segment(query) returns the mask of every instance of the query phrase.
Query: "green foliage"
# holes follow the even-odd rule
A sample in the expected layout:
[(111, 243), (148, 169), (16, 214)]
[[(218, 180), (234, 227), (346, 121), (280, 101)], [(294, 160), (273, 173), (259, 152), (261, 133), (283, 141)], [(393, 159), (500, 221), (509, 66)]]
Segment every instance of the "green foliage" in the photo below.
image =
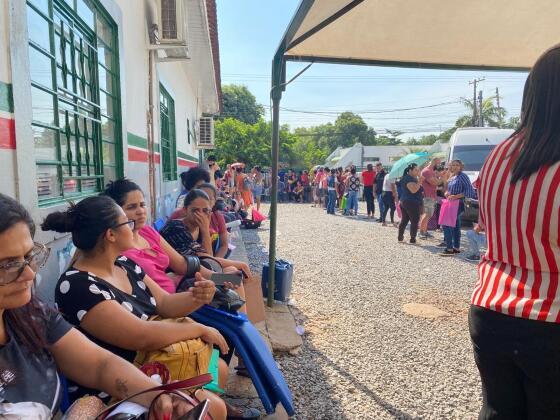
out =
[(254, 95), (250, 92), (246, 86), (237, 85), (232, 84), (222, 86), (223, 110), (220, 119), (234, 118), (248, 124), (255, 124), (261, 119), (264, 114), (264, 110), (263, 106), (257, 103)]
[[(256, 165), (265, 167), (270, 166), (271, 158), (271, 147), (272, 129), (271, 124), (261, 119), (256, 124), (248, 124), (242, 121), (232, 118), (227, 118), (221, 121), (217, 121), (215, 125), (215, 140), (216, 146), (215, 153), (219, 166), (224, 166), (229, 163), (238, 162), (242, 162), (251, 167)], [(292, 145), (294, 141), (294, 135), (289, 132), (288, 126), (282, 126), (280, 130), (280, 160), (289, 164), (293, 163), (292, 154)]]

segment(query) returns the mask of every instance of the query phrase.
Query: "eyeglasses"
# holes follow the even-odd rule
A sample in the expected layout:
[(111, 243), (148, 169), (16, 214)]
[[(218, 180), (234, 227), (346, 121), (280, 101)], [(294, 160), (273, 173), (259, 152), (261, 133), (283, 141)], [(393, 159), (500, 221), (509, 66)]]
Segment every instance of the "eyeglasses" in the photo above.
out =
[(128, 225), (131, 230), (134, 230), (135, 226), (135, 221), (134, 219), (130, 219), (125, 222), (112, 226), (111, 229), (116, 229), (122, 226), (127, 225)]
[(0, 286), (4, 286), (17, 280), (21, 275), (26, 267), (28, 266), (35, 272), (36, 272), (45, 265), (50, 253), (50, 249), (43, 244), (35, 243), (33, 248), (28, 256), (22, 261), (15, 261), (9, 262), (0, 266)]

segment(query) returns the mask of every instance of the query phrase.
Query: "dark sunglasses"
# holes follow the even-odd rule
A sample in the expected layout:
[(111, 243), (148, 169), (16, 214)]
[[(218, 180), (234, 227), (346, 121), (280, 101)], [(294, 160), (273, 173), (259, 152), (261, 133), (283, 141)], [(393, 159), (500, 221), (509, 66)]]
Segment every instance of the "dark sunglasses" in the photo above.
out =
[(134, 219), (130, 219), (125, 222), (112, 226), (111, 229), (116, 229), (122, 226), (127, 225), (129, 226), (131, 230), (134, 230), (135, 226), (135, 221)]
[(33, 248), (28, 256), (22, 261), (15, 261), (9, 262), (0, 266), (0, 286), (4, 286), (17, 280), (21, 275), (26, 267), (28, 266), (35, 272), (36, 272), (45, 265), (50, 253), (50, 249), (43, 244), (35, 243)]

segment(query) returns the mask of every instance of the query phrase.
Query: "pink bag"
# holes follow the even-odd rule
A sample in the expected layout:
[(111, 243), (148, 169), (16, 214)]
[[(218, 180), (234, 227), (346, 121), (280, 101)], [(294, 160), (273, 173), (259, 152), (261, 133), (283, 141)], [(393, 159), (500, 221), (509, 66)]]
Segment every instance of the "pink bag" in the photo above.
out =
[(451, 227), (455, 227), (457, 222), (458, 210), (459, 210), (460, 200), (450, 200), (444, 199), (441, 203), (441, 207), (439, 217), (439, 225)]
[(400, 206), (400, 202), (401, 201), (397, 202), (396, 208), (397, 214), (400, 220), (401, 218), (402, 220), (402, 212)]

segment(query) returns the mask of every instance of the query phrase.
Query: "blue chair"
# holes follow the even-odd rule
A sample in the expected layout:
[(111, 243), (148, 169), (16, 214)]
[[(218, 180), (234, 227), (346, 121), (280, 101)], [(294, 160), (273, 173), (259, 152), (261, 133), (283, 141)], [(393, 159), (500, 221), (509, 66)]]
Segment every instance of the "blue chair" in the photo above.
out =
[(268, 348), (257, 329), (250, 323), (245, 314), (233, 314), (205, 305), (197, 311), (191, 314), (191, 318), (200, 323), (216, 328), (228, 339), (233, 343), (243, 360), (267, 414), (273, 414), (278, 403), (282, 403), (288, 415), (295, 415), (291, 393)]
[(61, 374), (59, 374), (59, 378), (62, 390), (61, 391), (62, 396), (61, 399), (60, 409), (62, 413), (64, 413), (69, 409), (71, 405), (69, 395), (68, 388), (68, 384), (66, 378)]
[(154, 229), (159, 232), (164, 227), (166, 222), (165, 221), (163, 218), (160, 218), (156, 220), (155, 221), (153, 224)]

